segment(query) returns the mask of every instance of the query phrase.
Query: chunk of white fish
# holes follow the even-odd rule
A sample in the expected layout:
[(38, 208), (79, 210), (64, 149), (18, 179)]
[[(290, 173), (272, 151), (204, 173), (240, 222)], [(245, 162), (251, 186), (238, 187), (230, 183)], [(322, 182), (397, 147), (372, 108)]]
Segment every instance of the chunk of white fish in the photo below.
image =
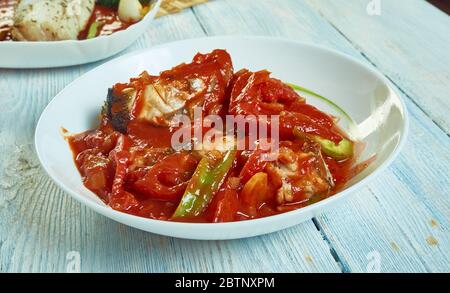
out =
[(76, 40), (80, 32), (86, 28), (90, 17), (93, 12), (95, 4), (95, 0), (23, 0), (17, 5), (12, 32), (13, 38), (20, 41), (47, 41), (70, 40)]
[(128, 122), (133, 117), (150, 123), (159, 126), (169, 126), (173, 115), (182, 111), (186, 107), (186, 103), (200, 93), (206, 90), (206, 86), (201, 79), (194, 78), (183, 81), (170, 81), (158, 79), (148, 85), (143, 89), (143, 93), (138, 93), (144, 99), (139, 103), (140, 107), (136, 110), (138, 91), (131, 87), (124, 90), (121, 94), (115, 95), (112, 90), (109, 91), (106, 106), (108, 116), (110, 119), (114, 128), (122, 133), (126, 132)]
[[(276, 162), (273, 164), (274, 170), (281, 179), (282, 185), (277, 191), (277, 200), (278, 204), (288, 204), (294, 202), (293, 189), (299, 190), (303, 190), (304, 194), (308, 199), (315, 195), (326, 193), (328, 193), (334, 185), (333, 177), (319, 149), (313, 152), (306, 152), (300, 151), (296, 153), (286, 149), (281, 148), (280, 151), (287, 153), (294, 159), (290, 162)], [(309, 167), (305, 173), (305, 170), (301, 170), (298, 162), (299, 158), (312, 160), (310, 168)], [(290, 178), (296, 178), (293, 182)]]
[(137, 116), (139, 118), (150, 122), (157, 125), (168, 125), (171, 116), (184, 108), (187, 102), (200, 92), (204, 90), (205, 86), (201, 79), (193, 79), (188, 81), (189, 83), (189, 89), (181, 88), (177, 83), (177, 81), (167, 84), (159, 80), (154, 83), (149, 85), (145, 88), (144, 97), (145, 101), (141, 110)]

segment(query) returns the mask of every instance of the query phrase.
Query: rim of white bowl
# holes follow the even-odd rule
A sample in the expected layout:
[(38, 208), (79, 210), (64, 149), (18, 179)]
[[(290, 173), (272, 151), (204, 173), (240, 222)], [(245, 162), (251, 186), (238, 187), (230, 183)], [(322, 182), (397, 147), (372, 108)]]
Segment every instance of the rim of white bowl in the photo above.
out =
[[(162, 44), (145, 49), (138, 50), (108, 61), (101, 65), (82, 75), (70, 83), (50, 101), (42, 113), (35, 128), (35, 149), (41, 165), (52, 180), (73, 198), (97, 212), (111, 219), (110, 214), (114, 215), (114, 220), (129, 226), (126, 219), (131, 219), (141, 223), (150, 222), (162, 226), (168, 229), (179, 227), (187, 228), (191, 228), (205, 232), (222, 228), (225, 229), (241, 228), (244, 226), (263, 225), (275, 221), (282, 221), (292, 217), (296, 217), (298, 214), (310, 212), (314, 215), (314, 211), (329, 205), (334, 202), (345, 198), (367, 184), (374, 179), (392, 163), (404, 146), (409, 132), (409, 117), (406, 105), (398, 91), (392, 82), (374, 68), (355, 58), (339, 51), (320, 45), (314, 44), (307, 42), (296, 41), (285, 38), (260, 36), (253, 36), (236, 35), (232, 36), (216, 36), (186, 39)], [(66, 187), (64, 183), (54, 178), (51, 171), (43, 163), (37, 141), (38, 130), (47, 110), (58, 96), (62, 94), (74, 83), (86, 74), (91, 72), (95, 72), (111, 62), (137, 55), (149, 50), (157, 49), (172, 44), (180, 44), (186, 42), (204, 41), (205, 39), (228, 40), (234, 39), (249, 40), (256, 40), (274, 42), (283, 42), (299, 46), (303, 46), (318, 49), (343, 58), (356, 65), (364, 68), (377, 77), (388, 87), (399, 101), (404, 119), (402, 134), (396, 147), (383, 163), (370, 174), (353, 185), (342, 190), (332, 196), (305, 207), (295, 210), (271, 216), (261, 218), (222, 223), (208, 223), (174, 222), (141, 217), (115, 210), (106, 205), (99, 204), (82, 196)], [(158, 234), (172, 237), (188, 239), (204, 239), (196, 237), (173, 236), (168, 233), (156, 233)], [(241, 236), (225, 238), (226, 239), (233, 239), (251, 237), (257, 235)], [(261, 235), (271, 233), (271, 231), (263, 233), (256, 234)]]

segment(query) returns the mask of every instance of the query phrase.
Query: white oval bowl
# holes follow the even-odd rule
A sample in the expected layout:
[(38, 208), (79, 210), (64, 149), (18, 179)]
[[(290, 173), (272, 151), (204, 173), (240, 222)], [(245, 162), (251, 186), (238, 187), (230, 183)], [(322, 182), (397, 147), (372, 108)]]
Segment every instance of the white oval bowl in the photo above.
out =
[(107, 58), (120, 52), (132, 44), (137, 38), (143, 34), (153, 20), (158, 11), (162, 0), (158, 0), (142, 20), (132, 25), (125, 30), (119, 31), (107, 36), (101, 36), (86, 40), (76, 40), (27, 42), (17, 41), (0, 41), (0, 68), (46, 68), (68, 66), (83, 64), (92, 62)]
[[(181, 238), (212, 240), (242, 238), (269, 233), (292, 226), (313, 217), (353, 194), (386, 168), (397, 155), (406, 138), (408, 126), (406, 107), (386, 78), (366, 65), (341, 53), (318, 46), (286, 40), (256, 37), (215, 37), (180, 41), (162, 45), (141, 51), (131, 53), (106, 63), (87, 73), (70, 84), (51, 101), (42, 114), (35, 131), (35, 144), (38, 156), (43, 167), (52, 179), (74, 198), (101, 214), (124, 224), (154, 233)], [(329, 98), (342, 107), (354, 120), (353, 129), (351, 123), (341, 123), (342, 127), (368, 144), (361, 159), (365, 159), (376, 153), (376, 160), (365, 170), (353, 179), (344, 190), (329, 198), (301, 209), (274, 216), (252, 220), (228, 223), (184, 223), (161, 221), (138, 217), (113, 210), (106, 205), (93, 193), (83, 186), (80, 176), (75, 166), (70, 148), (59, 132), (62, 126), (72, 132), (80, 132), (96, 127), (99, 112), (105, 100), (108, 87), (118, 82), (123, 82), (145, 70), (155, 75), (182, 62), (189, 62), (197, 52), (208, 52), (217, 48), (226, 49), (232, 57), (235, 69), (246, 68), (253, 70), (267, 69), (273, 72), (274, 77), (309, 88)], [(339, 116), (333, 108), (319, 100), (308, 97), (306, 101), (329, 113)]]

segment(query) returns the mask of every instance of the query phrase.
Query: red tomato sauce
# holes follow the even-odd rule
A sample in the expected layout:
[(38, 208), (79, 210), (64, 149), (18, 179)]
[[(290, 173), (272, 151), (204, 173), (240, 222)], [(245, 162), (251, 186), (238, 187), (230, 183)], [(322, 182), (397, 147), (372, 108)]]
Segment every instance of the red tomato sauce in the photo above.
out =
[[(242, 71), (232, 74), (233, 70), (228, 53), (222, 50), (215, 50), (211, 54), (197, 55), (191, 64), (183, 64), (164, 72), (158, 77), (143, 73), (137, 78), (132, 78), (129, 83), (117, 84), (109, 91), (107, 101), (102, 112), (100, 125), (97, 129), (66, 137), (73, 152), (75, 162), (85, 186), (100, 197), (106, 204), (119, 211), (143, 217), (162, 220), (190, 222), (225, 222), (245, 220), (269, 216), (298, 209), (333, 195), (344, 187), (348, 180), (365, 167), (360, 165), (355, 169), (355, 155), (339, 160), (326, 155), (321, 149), (321, 145), (310, 137), (317, 135), (337, 143), (348, 138), (337, 126), (333, 117), (306, 103), (305, 99), (277, 79), (270, 78), (267, 71), (256, 72)], [(203, 112), (220, 114), (223, 120), (223, 114), (280, 114), (280, 132), (284, 132), (274, 161), (263, 160), (268, 151), (261, 148), (236, 151), (226, 172), (220, 178), (208, 177), (215, 169), (201, 176), (198, 169), (213, 151), (179, 150), (172, 149), (172, 138), (176, 128), (143, 118), (149, 116), (140, 116), (145, 100), (143, 92), (147, 86), (156, 84), (176, 87), (177, 102), (185, 89), (198, 104), (203, 105)], [(218, 181), (218, 188), (212, 191), (211, 197), (198, 214), (173, 218), (189, 188), (196, 185), (202, 193)], [(188, 84), (192, 78), (201, 78), (205, 85), (205, 90), (192, 97), (192, 91)], [(125, 103), (130, 96), (130, 88), (136, 91), (133, 105)], [(304, 135), (293, 135), (292, 130), (298, 126)], [(186, 103), (183, 110), (188, 114), (190, 105)], [(125, 121), (123, 127), (118, 128), (117, 123)], [(123, 111), (124, 105), (128, 105), (127, 113)], [(170, 101), (170, 96), (164, 95), (165, 99)]]
[(20, 0), (0, 0), (0, 41), (6, 41), (11, 40), (11, 35), (10, 31), (13, 25), (13, 18), (16, 4), (17, 5), (19, 1)]
[(115, 32), (127, 29), (131, 25), (134, 23), (130, 22), (125, 22), (121, 20), (118, 16), (117, 10), (113, 8), (96, 4), (93, 12), (86, 26), (85, 30), (81, 31), (78, 37), (81, 40), (86, 39), (89, 29), (94, 22), (99, 22), (99, 30), (96, 36), (101, 36), (110, 35)]
[[(105, 121), (99, 129), (72, 136), (68, 140), (74, 155), (76, 165), (86, 187), (98, 195), (101, 199), (110, 204), (110, 194), (116, 167), (111, 158), (111, 154), (116, 146), (118, 137), (122, 135), (116, 131), (112, 130), (109, 122)], [(182, 173), (173, 171), (179, 168), (180, 159), (189, 155), (170, 151), (170, 142), (173, 131), (169, 128), (156, 127), (144, 122), (134, 121), (128, 125), (127, 138), (131, 141), (127, 149), (138, 148), (134, 152), (150, 165), (178, 153), (178, 160), (164, 160), (159, 168), (163, 169), (159, 178), (161, 182), (171, 186)], [(172, 200), (164, 200), (166, 195), (150, 199), (134, 189), (133, 184), (138, 180), (144, 177), (155, 165), (153, 167), (136, 169), (129, 172), (124, 189), (137, 199), (137, 205), (129, 205), (129, 200), (125, 197), (116, 202), (116, 209), (124, 212), (143, 217), (169, 221), (177, 206), (182, 192)], [(238, 192), (227, 187), (225, 182), (202, 215), (194, 218), (177, 219), (177, 221), (194, 222), (217, 222), (246, 220), (252, 218), (246, 209), (246, 204), (240, 200)], [(324, 156), (325, 160), (333, 177), (335, 187), (327, 195), (321, 195), (311, 199), (290, 204), (278, 209), (274, 200), (268, 199), (261, 203), (256, 217), (265, 217), (300, 208), (324, 198), (330, 196), (344, 187), (350, 176), (354, 160), (337, 161), (330, 157)], [(235, 176), (241, 180), (237, 187), (242, 189), (242, 183), (247, 181), (259, 170), (264, 170), (267, 162), (262, 161), (253, 151), (243, 151), (238, 156), (228, 177)], [(187, 181), (193, 170), (192, 168), (181, 181)], [(144, 146), (153, 146), (150, 150)], [(267, 189), (274, 188), (268, 185)], [(269, 191), (275, 193), (274, 189)]]

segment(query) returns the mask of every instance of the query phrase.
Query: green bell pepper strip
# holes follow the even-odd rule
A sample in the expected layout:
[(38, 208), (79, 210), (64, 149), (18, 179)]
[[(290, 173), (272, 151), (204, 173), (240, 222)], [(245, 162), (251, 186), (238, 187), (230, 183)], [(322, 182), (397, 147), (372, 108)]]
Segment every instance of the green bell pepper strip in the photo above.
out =
[(348, 158), (352, 156), (353, 154), (353, 143), (344, 137), (338, 144), (335, 144), (334, 142), (327, 139), (322, 138), (318, 136), (315, 136), (314, 139), (318, 142), (319, 142), (321, 146), (321, 150), (327, 155), (337, 160), (343, 160)]
[(99, 22), (95, 21), (96, 22), (93, 22), (89, 28), (88, 33), (86, 37), (86, 39), (91, 39), (96, 37), (98, 32)]
[(184, 194), (172, 218), (189, 218), (199, 216), (205, 209), (211, 201), (214, 195), (219, 189), (223, 182), (227, 174), (231, 168), (237, 152), (236, 150), (230, 150), (225, 152), (222, 158), (217, 162), (209, 157), (203, 157), (200, 161), (192, 177), (189, 182)]
[(294, 127), (293, 133), (296, 137), (301, 138), (308, 138), (317, 142), (320, 144), (322, 152), (327, 155), (337, 160), (343, 160), (349, 158), (353, 155), (354, 151), (353, 144), (349, 139), (344, 138), (337, 144), (330, 140), (321, 137), (317, 135), (308, 134), (301, 131), (296, 127)]

